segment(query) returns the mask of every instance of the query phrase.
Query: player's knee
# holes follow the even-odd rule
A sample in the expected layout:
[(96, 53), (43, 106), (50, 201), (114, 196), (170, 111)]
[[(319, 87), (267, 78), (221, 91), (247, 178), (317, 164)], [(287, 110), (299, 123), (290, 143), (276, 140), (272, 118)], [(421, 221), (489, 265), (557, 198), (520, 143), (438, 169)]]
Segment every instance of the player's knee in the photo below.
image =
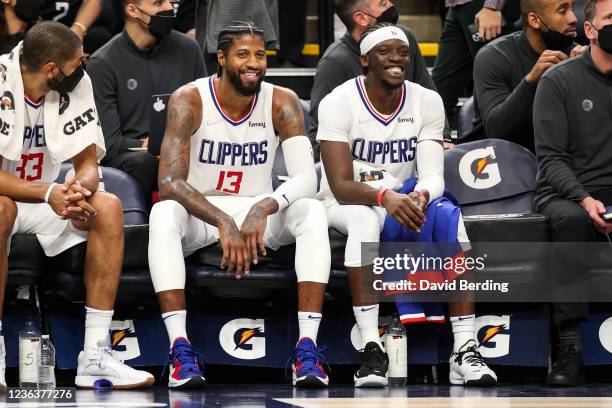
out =
[(354, 239), (360, 242), (378, 242), (382, 227), (380, 221), (378, 214), (371, 208), (367, 206), (352, 206), (350, 212), (346, 214), (349, 218), (347, 228), (348, 234), (350, 239)]
[(300, 213), (301, 217), (301, 222), (304, 226), (321, 230), (327, 232), (328, 229), (327, 224), (327, 216), (326, 211), (323, 205), (320, 201), (312, 199), (300, 199), (295, 202), (301, 209)]
[(0, 196), (0, 239), (5, 239), (9, 236), (12, 231), (13, 227), (17, 214), (17, 207), (14, 201), (8, 197)]
[(118, 196), (111, 193), (98, 191), (95, 195), (95, 200), (93, 204), (94, 208), (98, 211), (98, 215), (103, 217), (109, 220), (110, 222), (115, 221), (121, 221), (121, 225), (123, 225), (123, 209), (121, 201)]
[(150, 214), (149, 221), (150, 234), (161, 234), (161, 236), (166, 236), (169, 234), (176, 234), (179, 230), (179, 223), (176, 215), (180, 205), (179, 203), (173, 200), (165, 200), (155, 204), (152, 209)]

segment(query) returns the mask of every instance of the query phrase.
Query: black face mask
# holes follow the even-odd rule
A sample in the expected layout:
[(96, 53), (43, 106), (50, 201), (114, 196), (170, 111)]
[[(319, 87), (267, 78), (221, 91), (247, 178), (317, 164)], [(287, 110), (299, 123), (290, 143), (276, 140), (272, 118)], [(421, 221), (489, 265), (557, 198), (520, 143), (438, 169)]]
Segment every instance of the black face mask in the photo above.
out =
[(382, 14), (377, 17), (373, 16), (370, 14), (363, 11), (362, 12), (367, 15), (371, 17), (376, 19), (376, 24), (381, 23), (390, 23), (396, 25), (398, 21), (399, 17), (399, 13), (394, 5), (385, 10)]
[(53, 82), (49, 84), (49, 88), (60, 93), (69, 93), (73, 91), (83, 77), (85, 72), (82, 64), (80, 64), (71, 75), (67, 76), (64, 73), (58, 66), (58, 69), (64, 78), (63, 80), (59, 81), (53, 78)]
[(148, 25), (149, 32), (157, 39), (159, 40), (168, 35), (174, 26), (176, 19), (175, 14), (173, 10), (163, 10), (159, 12), (154, 15), (150, 15), (139, 8), (137, 9), (150, 17), (150, 21)]
[(564, 50), (568, 47), (574, 42), (575, 38), (574, 36), (569, 36), (557, 31), (550, 29), (548, 25), (544, 22), (542, 18), (538, 16), (540, 20), (547, 29), (548, 31), (540, 33), (547, 49), (549, 50), (560, 51)]
[(399, 13), (394, 5), (392, 5), (392, 6), (388, 8), (378, 17), (377, 18), (377, 23), (385, 23), (383, 22), (390, 23), (396, 25), (398, 21), (399, 17)]
[(598, 37), (597, 41), (600, 48), (607, 53), (612, 55), (612, 24), (604, 26), (598, 30), (596, 29), (598, 33)]
[(33, 21), (37, 19), (45, 8), (46, 4), (43, 0), (17, 0), (14, 10), (18, 18), (26, 22)]

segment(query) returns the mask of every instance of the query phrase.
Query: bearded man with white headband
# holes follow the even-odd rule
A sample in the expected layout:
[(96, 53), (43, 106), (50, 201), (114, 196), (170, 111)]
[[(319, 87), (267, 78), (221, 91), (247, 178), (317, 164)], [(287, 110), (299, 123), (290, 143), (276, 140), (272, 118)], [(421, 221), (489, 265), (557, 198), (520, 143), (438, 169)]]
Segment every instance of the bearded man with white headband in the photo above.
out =
[[(377, 244), (361, 247), (363, 243), (378, 243), (383, 229), (394, 223), (402, 233), (411, 233), (420, 242), (428, 230), (443, 228), (457, 244), (469, 243), (459, 208), (442, 198), (444, 191), (443, 164), (443, 133), (445, 117), (442, 99), (437, 93), (404, 79), (404, 73), (409, 67), (409, 41), (401, 30), (386, 22), (374, 26), (364, 33), (360, 41), (361, 61), (365, 75), (345, 82), (324, 98), (319, 107), (319, 125), (317, 139), (320, 143), (324, 168), (318, 197), (326, 207), (329, 225), (348, 236), (345, 252), (345, 264), (352, 296), (354, 312), (361, 339), (361, 365), (354, 377), (355, 387), (387, 386), (388, 358), (380, 341), (378, 330), (378, 301), (372, 286), (374, 278), (372, 265), (377, 253)], [(487, 367), (478, 351), (475, 339), (473, 302), (453, 302), (449, 306), (455, 344), (450, 361), (450, 379), (453, 384), (478, 385), (495, 385), (497, 380), (495, 373)], [(440, 309), (431, 315), (431, 308), (404, 303), (398, 306), (402, 323), (425, 322), (444, 322), (444, 313)], [(443, 212), (437, 208), (450, 208), (450, 216)], [(433, 235), (433, 242), (441, 235)]]

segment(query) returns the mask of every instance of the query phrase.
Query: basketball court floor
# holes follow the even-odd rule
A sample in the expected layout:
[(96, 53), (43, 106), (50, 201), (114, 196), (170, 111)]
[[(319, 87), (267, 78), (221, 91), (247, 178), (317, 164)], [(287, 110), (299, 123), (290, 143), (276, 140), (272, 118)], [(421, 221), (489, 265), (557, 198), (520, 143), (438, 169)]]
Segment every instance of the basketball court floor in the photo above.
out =
[(184, 408), (209, 407), (218, 408), (243, 407), (253, 407), (288, 408), (292, 407), (315, 408), (459, 408), (485, 407), (496, 408), (589, 408), (612, 407), (612, 384), (590, 384), (585, 386), (560, 389), (551, 388), (541, 385), (501, 385), (496, 388), (467, 388), (445, 385), (411, 385), (400, 388), (372, 389), (355, 389), (351, 386), (333, 386), (326, 390), (296, 390), (287, 385), (209, 385), (204, 391), (170, 391), (166, 388), (157, 387), (141, 391), (76, 391), (71, 401), (31, 401), (10, 399), (8, 394), (0, 395), (0, 406), (25, 408), (34, 407), (161, 407)]

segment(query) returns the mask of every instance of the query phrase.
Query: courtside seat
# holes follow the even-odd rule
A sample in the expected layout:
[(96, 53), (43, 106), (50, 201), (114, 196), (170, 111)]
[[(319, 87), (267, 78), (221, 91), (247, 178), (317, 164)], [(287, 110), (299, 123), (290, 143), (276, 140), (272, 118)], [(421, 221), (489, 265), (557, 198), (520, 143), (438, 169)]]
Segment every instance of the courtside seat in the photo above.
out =
[(445, 154), (445, 182), (447, 190), (452, 193), (461, 205), (468, 235), (475, 249), (474, 257), (487, 252), (488, 259), (481, 277), (516, 282), (527, 285), (540, 282), (545, 275), (549, 257), (549, 246), (544, 244), (527, 244), (550, 242), (550, 233), (547, 217), (533, 211), (533, 200), (537, 169), (535, 156), (525, 148), (507, 141), (495, 139), (486, 139), (456, 146)]
[(471, 96), (464, 102), (459, 111), (457, 119), (457, 138), (459, 142), (474, 129), (474, 119), (475, 113), (474, 102), (474, 98), (475, 97)]
[(41, 280), (43, 275), (45, 259), (44, 253), (35, 235), (29, 234), (16, 234), (11, 238), (10, 252), (8, 260), (9, 267), (8, 274), (7, 287), (9, 291), (21, 285), (37, 285)]
[[(294, 269), (294, 263), (295, 245), (290, 245), (279, 248), (277, 251), (267, 250), (267, 256), (258, 256), (258, 265), (252, 265), (250, 275), (236, 281), (234, 274), (228, 274), (219, 268), (222, 257), (222, 250), (219, 244), (198, 250), (186, 259), (188, 287), (219, 296), (257, 298), (266, 296), (274, 291), (291, 289), (295, 287), (296, 277)], [(330, 286), (345, 286), (346, 273), (343, 265), (346, 237), (334, 230), (330, 230), (330, 242), (332, 250), (332, 269), (330, 277)], [(255, 284), (252, 280), (258, 280)]]
[[(141, 299), (152, 298), (153, 289), (148, 268), (148, 258), (147, 254), (149, 230), (147, 212), (141, 189), (132, 177), (117, 169), (105, 167), (100, 167), (101, 171), (100, 188), (117, 195), (122, 201), (124, 216), (124, 230), (125, 236), (124, 259), (117, 301), (122, 302), (137, 302)], [(85, 293), (83, 283), (83, 270), (87, 243), (82, 243), (54, 257), (47, 259), (46, 268), (50, 273), (45, 275), (45, 292), (52, 292), (72, 301), (83, 301)], [(73, 166), (64, 163), (58, 182), (63, 181), (66, 174)]]

